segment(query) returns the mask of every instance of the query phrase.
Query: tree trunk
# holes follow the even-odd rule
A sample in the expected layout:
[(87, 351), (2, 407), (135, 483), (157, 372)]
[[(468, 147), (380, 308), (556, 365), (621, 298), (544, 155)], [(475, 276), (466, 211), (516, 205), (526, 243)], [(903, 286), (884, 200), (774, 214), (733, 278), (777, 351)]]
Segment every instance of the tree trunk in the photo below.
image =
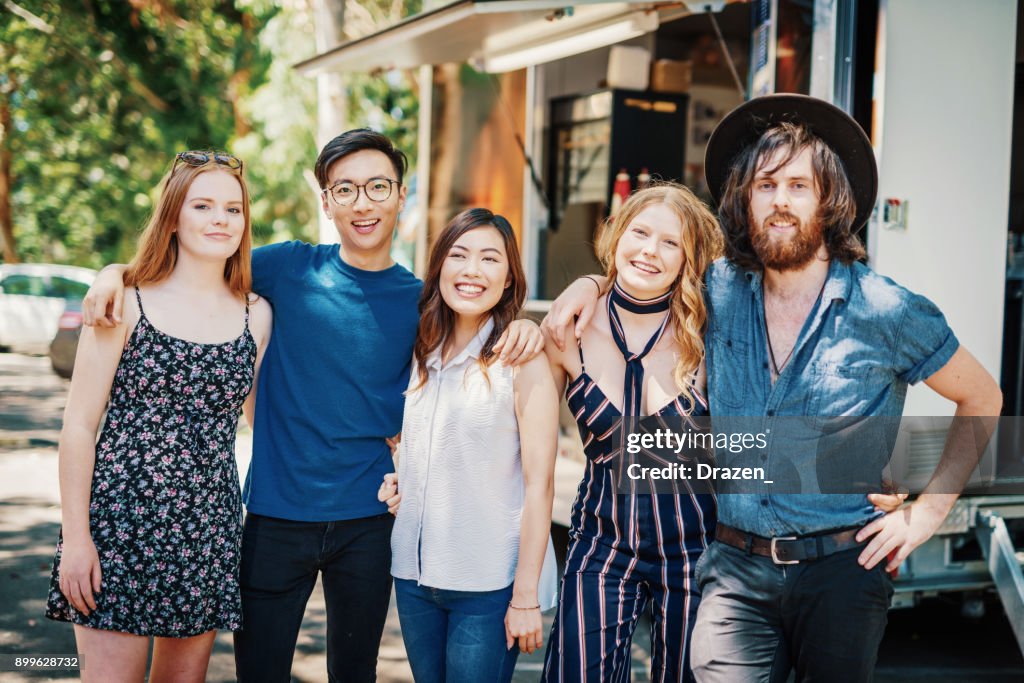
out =
[[(11, 171), (12, 162), (11, 137), (13, 130), (10, 106), (10, 97), (16, 86), (12, 70), (7, 71), (7, 83), (0, 87), (0, 243), (4, 263), (16, 263), (20, 261), (17, 251), (12, 222), (11, 199), (12, 182)], [(0, 62), (9, 62), (9, 47), (0, 46)]]
[(428, 243), (432, 245), (451, 217), (457, 201), (454, 197), (457, 166), (463, 155), (461, 150), (463, 124), (462, 109), (463, 88), (460, 78), (460, 65), (452, 63), (440, 65), (434, 69), (434, 87), (440, 101), (440, 114), (433, 125), (431, 159), (420, 159), (420, 165), (430, 164), (430, 195), (428, 205)]
[(234, 121), (234, 136), (236, 139), (246, 136), (251, 130), (251, 124), (244, 115), (240, 105), (245, 87), (251, 76), (251, 72), (249, 68), (241, 68), (230, 77), (227, 93), (230, 102), (231, 102)]

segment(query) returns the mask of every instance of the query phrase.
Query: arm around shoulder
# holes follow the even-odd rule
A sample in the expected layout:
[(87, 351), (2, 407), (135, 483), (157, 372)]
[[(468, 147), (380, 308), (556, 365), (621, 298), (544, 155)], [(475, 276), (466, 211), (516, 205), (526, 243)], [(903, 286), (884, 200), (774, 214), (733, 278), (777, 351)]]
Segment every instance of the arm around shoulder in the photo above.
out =
[(82, 304), (83, 321), (84, 325), (89, 327), (96, 326), (107, 328), (113, 328), (121, 323), (124, 303), (124, 288), (123, 278), (128, 267), (123, 264), (111, 264), (102, 269), (84, 297)]
[(316, 246), (296, 240), (291, 240), (254, 247), (251, 254), (252, 289), (262, 297), (274, 299), (281, 274), (288, 271), (289, 267), (296, 266), (315, 253)]
[(597, 301), (607, 285), (607, 278), (602, 275), (586, 275), (571, 283), (552, 304), (541, 325), (542, 329), (559, 349), (564, 349), (569, 338), (566, 334), (567, 329), (571, 330), (573, 337), (577, 339), (581, 337), (595, 310)]

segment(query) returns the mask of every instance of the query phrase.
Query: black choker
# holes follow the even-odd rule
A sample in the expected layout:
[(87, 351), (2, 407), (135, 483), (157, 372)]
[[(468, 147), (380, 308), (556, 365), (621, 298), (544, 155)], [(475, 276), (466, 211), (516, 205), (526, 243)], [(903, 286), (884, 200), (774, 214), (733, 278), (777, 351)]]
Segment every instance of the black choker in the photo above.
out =
[(644, 300), (638, 299), (625, 292), (616, 279), (609, 293), (609, 302), (623, 309), (633, 313), (646, 314), (663, 312), (670, 309), (672, 290), (652, 299)]

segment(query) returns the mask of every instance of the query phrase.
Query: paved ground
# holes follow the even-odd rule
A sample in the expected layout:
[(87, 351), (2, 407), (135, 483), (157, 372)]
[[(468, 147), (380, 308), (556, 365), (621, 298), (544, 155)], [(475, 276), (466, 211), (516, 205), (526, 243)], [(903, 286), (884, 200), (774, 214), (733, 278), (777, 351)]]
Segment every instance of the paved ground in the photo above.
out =
[[(73, 630), (66, 624), (52, 622), (42, 617), (56, 538), (60, 522), (56, 446), (67, 385), (50, 371), (47, 359), (0, 353), (0, 660), (15, 654), (69, 654), (74, 652)], [(892, 612), (875, 679), (883, 683), (983, 681), (987, 683), (1024, 680), (1024, 665), (1007, 623), (996, 604), (982, 620), (967, 620), (959, 616), (957, 605), (933, 602), (916, 609)], [(294, 659), (293, 682), (326, 682), (324, 646), (324, 605), (319, 586), (310, 600)], [(393, 604), (379, 654), (378, 679), (385, 683), (412, 681)], [(230, 637), (221, 633), (217, 640), (208, 675), (209, 682), (234, 681)], [(0, 670), (0, 683), (73, 678), (73, 673), (18, 673)], [(515, 679), (519, 683), (538, 680), (542, 656), (520, 657)], [(639, 645), (634, 646), (634, 681), (647, 681), (648, 654)], [(250, 436), (243, 430), (237, 442), (241, 470), (248, 464)], [(636, 633), (645, 635), (647, 628), (641, 624)]]

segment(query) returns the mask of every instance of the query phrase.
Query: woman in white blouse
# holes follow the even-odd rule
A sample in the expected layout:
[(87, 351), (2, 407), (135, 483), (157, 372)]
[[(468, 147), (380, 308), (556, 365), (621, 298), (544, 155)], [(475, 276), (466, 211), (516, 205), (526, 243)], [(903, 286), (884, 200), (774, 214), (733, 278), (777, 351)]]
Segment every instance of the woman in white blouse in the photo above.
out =
[[(398, 474), (401, 502), (392, 536), (392, 566), (400, 620), (409, 661), (417, 683), (510, 681), (519, 650), (530, 653), (543, 646), (541, 611), (556, 604), (557, 579), (549, 534), (553, 493), (553, 470), (557, 439), (558, 396), (544, 354), (514, 368), (500, 364), (491, 348), (519, 311), (526, 296), (526, 281), (513, 231), (507, 220), (479, 207), (457, 215), (439, 237), (431, 253), (420, 303), (421, 318), (414, 353), (414, 368), (406, 400)], [(397, 503), (394, 478), (387, 477), (380, 498)]]

